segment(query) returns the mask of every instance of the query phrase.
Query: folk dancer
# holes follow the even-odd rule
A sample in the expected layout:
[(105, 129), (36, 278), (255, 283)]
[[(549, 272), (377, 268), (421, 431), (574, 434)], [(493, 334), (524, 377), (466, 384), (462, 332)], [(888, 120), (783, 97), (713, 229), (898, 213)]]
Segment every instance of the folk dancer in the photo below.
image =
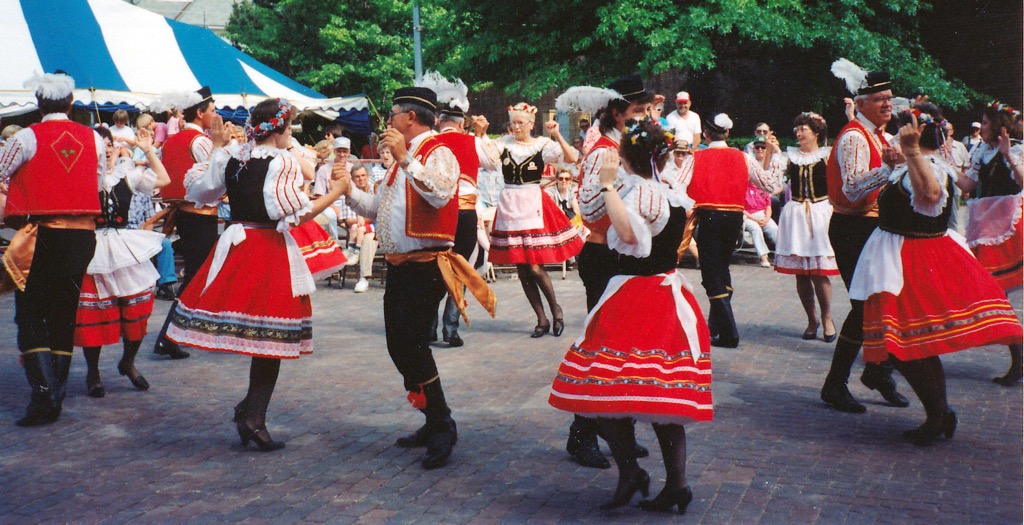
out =
[[(892, 118), (893, 98), (889, 73), (882, 71), (865, 73), (844, 58), (833, 64), (833, 73), (851, 70), (855, 72), (846, 86), (855, 94), (856, 117), (847, 123), (838, 135), (827, 162), (826, 171), (829, 198), (833, 211), (828, 233), (843, 282), (850, 289), (855, 269), (865, 243), (878, 224), (877, 189), (857, 199), (850, 199), (848, 193), (857, 182), (878, 172), (887, 174), (892, 169), (896, 152), (890, 144), (891, 136), (885, 133), (885, 125)], [(844, 412), (864, 413), (867, 409), (853, 397), (847, 386), (851, 369), (861, 348), (863, 336), (863, 302), (851, 299), (851, 310), (840, 331), (829, 372), (819, 395), (828, 406)], [(860, 381), (870, 389), (877, 390), (891, 406), (905, 407), (910, 404), (897, 390), (892, 376), (893, 364), (884, 361), (880, 363), (866, 362)], [(888, 154), (890, 160), (883, 161)]]
[(422, 465), (426, 470), (446, 465), (457, 440), (457, 429), (442, 388), (439, 372), (428, 342), (430, 325), (447, 287), (465, 319), (461, 280), (493, 316), (496, 301), (493, 293), (463, 258), (452, 252), (458, 220), (457, 187), (460, 173), (458, 160), (452, 150), (432, 135), (437, 105), (435, 92), (427, 88), (409, 87), (395, 91), (387, 129), (382, 135), (381, 147), (390, 149), (395, 161), (374, 195), (357, 189), (342, 179), (347, 204), (361, 215), (375, 220), (381, 251), (385, 254), (388, 275), (383, 305), (388, 352), (401, 375), (411, 404), (425, 414), (426, 423), (412, 435), (399, 439), (397, 444), (403, 448), (427, 447)]
[[(19, 229), (26, 255), (21, 265), (13, 265), (15, 242), (4, 255), (4, 265), (15, 284), (15, 317), (19, 352), (32, 393), (25, 417), (17, 421), (18, 426), (34, 426), (56, 421), (61, 413), (72, 356), (75, 319), (82, 281), (96, 248), (95, 219), (100, 213), (99, 182), (106, 173), (106, 144), (95, 131), (68, 118), (73, 102), (74, 80), (66, 74), (56, 73), (34, 77), (25, 83), (34, 90), (42, 121), (18, 132), (9, 141), (0, 158), (0, 183), (8, 184), (5, 224)], [(55, 180), (59, 180), (60, 191), (54, 191)]]

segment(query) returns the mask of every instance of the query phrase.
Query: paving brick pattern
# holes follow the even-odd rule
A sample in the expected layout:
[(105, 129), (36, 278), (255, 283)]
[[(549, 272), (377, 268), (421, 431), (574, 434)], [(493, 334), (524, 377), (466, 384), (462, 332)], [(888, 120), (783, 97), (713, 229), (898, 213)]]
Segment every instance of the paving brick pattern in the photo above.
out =
[[(552, 409), (546, 402), (550, 382), (565, 348), (580, 330), (584, 313), (583, 287), (574, 273), (554, 284), (568, 318), (565, 336), (529, 339), (534, 322), (518, 283), (504, 275), (494, 286), (499, 296), (498, 319), (490, 320), (479, 306), (471, 306), (472, 328), (462, 330), (465, 348), (433, 347), (461, 435), (450, 467), (426, 472), (418, 464), (421, 451), (394, 447), (394, 440), (418, 427), (423, 419), (405, 403), (400, 379), (384, 349), (379, 282), (363, 295), (322, 286), (314, 296), (316, 354), (284, 365), (268, 418), (273, 437), (288, 442), (285, 450), (267, 454), (241, 448), (230, 420), (232, 406), (246, 393), (248, 358), (195, 351), (191, 359), (173, 362), (150, 354), (154, 335), (147, 337), (138, 365), (153, 387), (138, 393), (115, 369), (121, 348), (106, 347), (101, 362), (108, 397), (98, 400), (85, 396), (85, 364), (77, 351), (63, 417), (55, 424), (25, 430), (14, 425), (28, 400), (28, 389), (17, 360), (12, 297), (0, 298), (0, 355), (5, 356), (0, 367), (0, 523), (197, 523), (246, 521), (250, 523), (524, 523), (624, 522), (633, 523), (1022, 523), (1022, 389), (992, 385), (990, 378), (1005, 371), (1009, 360), (1005, 348), (979, 348), (944, 358), (950, 401), (961, 419), (953, 441), (922, 449), (901, 441), (900, 432), (924, 421), (923, 408), (900, 378), (901, 388), (913, 402), (908, 409), (891, 408), (857, 382), (861, 365), (856, 365), (850, 390), (869, 407), (866, 415), (852, 415), (826, 410), (817, 395), (830, 361), (833, 345), (799, 339), (805, 324), (792, 279), (748, 264), (734, 266), (735, 306), (743, 340), (739, 349), (714, 349), (716, 421), (690, 427), (688, 477), (696, 496), (686, 515), (648, 514), (632, 506), (608, 513), (596, 509), (613, 491), (616, 472), (577, 467), (563, 451), (570, 415)], [(641, 464), (653, 475), (652, 490), (660, 490), (664, 474), (651, 428), (638, 424), (638, 439), (653, 451)], [(849, 307), (839, 280), (835, 281), (836, 318), (843, 319)], [(158, 302), (152, 326), (167, 312), (168, 302)], [(687, 268), (684, 275), (699, 288), (699, 273)], [(1019, 292), (1010, 298), (1019, 307)]]

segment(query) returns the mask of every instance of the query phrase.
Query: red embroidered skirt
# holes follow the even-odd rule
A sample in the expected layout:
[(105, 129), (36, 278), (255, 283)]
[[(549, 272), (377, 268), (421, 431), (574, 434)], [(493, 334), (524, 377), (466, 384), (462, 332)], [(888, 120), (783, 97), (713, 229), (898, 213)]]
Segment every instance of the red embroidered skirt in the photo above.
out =
[[(488, 255), (488, 261), (494, 264), (558, 264), (576, 256), (582, 250), (583, 242), (575, 228), (551, 197), (545, 192), (541, 192), (540, 198), (543, 221), (543, 228), (517, 231), (504, 231), (496, 229), (491, 232), (491, 245)], [(494, 224), (498, 224), (503, 209), (499, 206)]]
[(115, 344), (123, 337), (125, 341), (142, 341), (147, 333), (148, 321), (153, 309), (154, 297), (151, 289), (124, 297), (100, 297), (94, 275), (86, 274), (83, 279), (76, 319), (76, 326), (74, 336), (74, 345), (84, 347), (94, 347)]
[(284, 234), (269, 229), (245, 229), (246, 239), (231, 247), (223, 266), (211, 284), (204, 290), (214, 256), (213, 252), (181, 296), (167, 332), (168, 338), (177, 343), (210, 351), (230, 352), (257, 357), (289, 359), (312, 353), (312, 309), (309, 295), (293, 296)]
[(346, 258), (334, 239), (318, 224), (314, 221), (308, 221), (300, 225), (292, 228), (288, 231), (296, 241), (314, 280), (324, 279), (345, 266)]
[[(600, 302), (588, 318), (583, 335), (568, 350), (553, 382), (549, 403), (560, 410), (596, 417), (629, 417), (645, 421), (677, 424), (713, 420), (712, 377), (708, 328), (693, 294), (681, 284), (681, 277), (653, 276), (618, 276), (613, 278)], [(698, 342), (694, 348), (689, 343), (691, 337)]]
[(904, 240), (901, 253), (904, 281), (898, 296), (888, 292), (873, 293), (864, 304), (864, 332), (863, 349), (865, 362), (881, 362), (891, 354), (904, 361), (924, 358), (990, 344), (1019, 344), (1024, 336), (1021, 326), (1003, 290), (972, 255), (949, 236), (934, 238)]
[(976, 258), (981, 264), (995, 279), (1004, 290), (1009, 291), (1020, 288), (1024, 282), (1024, 236), (1022, 236), (1022, 216), (1016, 220), (1013, 233), (1010, 238), (997, 245), (987, 245), (979, 244), (973, 248)]

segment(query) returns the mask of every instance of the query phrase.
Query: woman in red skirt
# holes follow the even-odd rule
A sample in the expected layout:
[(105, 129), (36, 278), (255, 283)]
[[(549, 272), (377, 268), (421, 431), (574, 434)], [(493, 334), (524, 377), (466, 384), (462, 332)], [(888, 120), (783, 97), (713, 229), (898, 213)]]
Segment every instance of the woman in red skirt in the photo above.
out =
[[(907, 163), (873, 180), (867, 180), (855, 190), (865, 193), (884, 185), (878, 198), (879, 225), (865, 245), (851, 284), (850, 298), (864, 301), (864, 361), (879, 363), (892, 356), (895, 365), (924, 405), (927, 419), (920, 427), (904, 432), (904, 437), (918, 445), (928, 445), (955, 434), (957, 415), (948, 407), (944, 372), (939, 355), (983, 345), (1019, 343), (1024, 333), (1001, 287), (977, 261), (957, 234), (947, 231), (957, 171), (937, 153), (947, 135), (938, 108), (927, 102), (900, 116), (900, 141)], [(949, 271), (956, 271), (957, 279), (949, 279)]]
[(684, 196), (653, 179), (654, 170), (663, 168), (674, 139), (648, 117), (626, 132), (620, 144), (621, 164), (627, 175), (628, 192), (620, 198), (613, 185), (619, 164), (619, 155), (610, 155), (601, 170), (602, 193), (612, 225), (608, 235), (608, 246), (621, 254), (616, 275), (610, 281), (601, 298), (586, 320), (584, 331), (567, 352), (553, 382), (549, 403), (559, 409), (596, 418), (609, 445), (620, 474), (613, 500), (601, 508), (610, 509), (628, 504), (637, 491), (647, 495), (651, 477), (638, 466), (632, 419), (653, 422), (667, 470), (665, 487), (655, 498), (639, 503), (643, 510), (684, 512), (693, 496), (685, 478), (686, 454), (684, 423), (713, 420), (711, 381), (710, 340), (707, 325), (688, 283), (675, 268), (678, 248), (685, 228)]
[[(984, 109), (981, 125), (981, 135), (984, 142), (973, 151), (970, 166), (965, 177), (960, 178), (960, 187), (966, 193), (978, 191), (969, 203), (970, 220), (966, 232), (966, 239), (978, 260), (1003, 288), (1007, 292), (1021, 288), (1024, 280), (1024, 237), (1022, 233), (1022, 212), (1024, 208), (1024, 146), (1019, 142), (1022, 138), (1021, 114), (1012, 108), (994, 101)], [(1008, 346), (1012, 362), (1005, 376), (995, 377), (993, 381), (1004, 386), (1016, 386), (1024, 376), (1022, 361), (1023, 347), (1019, 342)], [(1017, 142), (1011, 147), (1011, 139)]]
[[(269, 99), (256, 105), (246, 126), (249, 143), (215, 150), (209, 162), (195, 166), (188, 174), (188, 199), (198, 204), (214, 204), (225, 191), (230, 199), (232, 225), (225, 230), (209, 258), (182, 294), (167, 334), (174, 342), (211, 351), (238, 353), (252, 357), (247, 395), (235, 408), (234, 420), (243, 445), (253, 440), (263, 452), (283, 448), (285, 443), (272, 440), (266, 428), (266, 411), (275, 387), (282, 359), (293, 359), (312, 352), (311, 304), (309, 296), (315, 289), (314, 280), (301, 248), (289, 229), (308, 222), (341, 196), (341, 185), (336, 185), (325, 195), (311, 202), (301, 190), (303, 181), (298, 163), (289, 150), (294, 108), (285, 100)], [(332, 176), (336, 180), (348, 174), (344, 163), (338, 163)], [(211, 133), (223, 133), (219, 119)]]
[[(490, 143), (498, 148), (505, 187), (500, 194), (491, 239), (488, 260), (493, 264), (515, 264), (524, 291), (537, 317), (537, 324), (530, 337), (541, 337), (550, 331), (556, 336), (560, 336), (564, 329), (563, 313), (557, 301), (550, 279), (543, 265), (561, 263), (577, 255), (582, 248), (582, 241), (576, 230), (554, 201), (541, 189), (540, 184), (546, 163), (561, 162), (574, 163), (577, 159), (576, 150), (560, 135), (558, 124), (553, 121), (544, 125), (554, 139), (531, 136), (535, 121), (536, 108), (524, 102), (508, 108), (512, 130), (512, 134)], [(548, 322), (541, 297), (542, 292), (549, 304), (553, 320)], [(487, 169), (496, 169), (483, 157), (482, 166)]]
[(102, 346), (116, 343), (123, 338), (125, 350), (117, 366), (120, 375), (126, 375), (137, 389), (148, 390), (149, 384), (135, 366), (135, 358), (146, 333), (148, 321), (153, 308), (153, 287), (159, 275), (150, 259), (162, 250), (163, 234), (147, 230), (126, 229), (133, 192), (149, 193), (168, 184), (170, 180), (152, 145), (152, 137), (146, 129), (139, 129), (136, 145), (145, 152), (150, 168), (137, 167), (127, 150), (114, 148), (110, 131), (106, 128), (96, 128), (107, 145), (107, 172), (100, 182), (101, 215), (96, 219), (96, 249), (82, 283), (74, 337), (75, 346), (82, 346), (87, 366), (87, 392), (90, 397), (101, 398), (105, 396), (105, 388), (101, 381), (99, 363)]

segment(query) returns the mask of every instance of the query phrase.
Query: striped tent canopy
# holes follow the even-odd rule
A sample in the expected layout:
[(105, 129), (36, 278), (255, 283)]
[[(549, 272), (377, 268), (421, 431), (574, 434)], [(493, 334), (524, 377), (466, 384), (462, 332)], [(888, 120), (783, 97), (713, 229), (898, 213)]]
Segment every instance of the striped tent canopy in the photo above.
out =
[(264, 65), (230, 45), (208, 29), (174, 21), (120, 0), (0, 0), (0, 34), (4, 35), (4, 48), (0, 56), (0, 116), (22, 114), (36, 109), (34, 94), (23, 86), (24, 81), (36, 73), (63, 70), (75, 78), (75, 104), (92, 108), (129, 107), (144, 110), (164, 92), (178, 90), (195, 90), (204, 85), (210, 86), (217, 106), (224, 113), (251, 108), (267, 97), (284, 97), (303, 110), (311, 110), (339, 120), (352, 132), (370, 133), (367, 98), (363, 96), (329, 98)]

